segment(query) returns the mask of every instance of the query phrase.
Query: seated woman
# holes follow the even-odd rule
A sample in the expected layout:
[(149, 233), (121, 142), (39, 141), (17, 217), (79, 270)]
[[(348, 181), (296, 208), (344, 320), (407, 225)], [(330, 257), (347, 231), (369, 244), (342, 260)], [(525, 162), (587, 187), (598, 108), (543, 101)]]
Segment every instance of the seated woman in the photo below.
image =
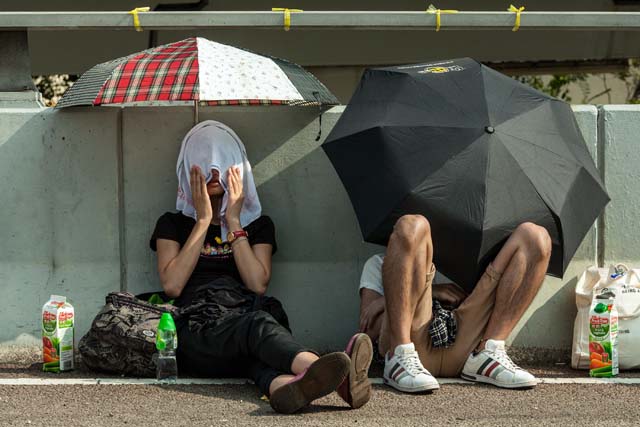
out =
[(206, 120), (194, 127), (184, 138), (177, 164), (179, 186), (177, 198), (177, 213), (166, 213), (159, 218), (150, 243), (152, 249), (157, 251), (158, 269), (164, 291), (180, 308), (181, 315), (177, 321), (179, 343), (177, 356), (180, 371), (194, 375), (216, 377), (249, 377), (267, 395), (274, 410), (285, 413), (292, 413), (340, 387), (339, 393), (353, 408), (368, 402), (371, 386), (366, 376), (372, 355), (371, 342), (365, 334), (354, 335), (348, 346), (348, 354), (337, 352), (319, 357), (316, 352), (296, 342), (288, 329), (288, 321), (280, 303), (273, 298), (264, 296), (271, 276), (271, 259), (277, 248), (274, 224), (268, 216), (261, 215), (261, 207), (244, 146), (236, 134), (224, 124)]

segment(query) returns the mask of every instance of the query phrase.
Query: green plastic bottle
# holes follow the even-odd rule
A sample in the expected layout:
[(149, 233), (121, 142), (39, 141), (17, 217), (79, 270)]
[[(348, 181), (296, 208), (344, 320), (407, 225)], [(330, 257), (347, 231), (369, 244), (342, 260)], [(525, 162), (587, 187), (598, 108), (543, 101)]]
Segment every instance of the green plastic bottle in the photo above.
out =
[(158, 357), (156, 362), (157, 372), (157, 379), (166, 382), (175, 382), (177, 379), (177, 368), (176, 351), (178, 343), (177, 337), (177, 333), (174, 321), (170, 313), (163, 313), (158, 326), (156, 337), (156, 347), (158, 351)]

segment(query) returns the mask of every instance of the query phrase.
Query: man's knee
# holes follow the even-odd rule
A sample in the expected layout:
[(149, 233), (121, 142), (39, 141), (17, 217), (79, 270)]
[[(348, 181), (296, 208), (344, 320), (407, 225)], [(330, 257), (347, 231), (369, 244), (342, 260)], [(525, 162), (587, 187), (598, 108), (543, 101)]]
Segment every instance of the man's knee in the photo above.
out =
[(390, 238), (390, 244), (392, 240), (406, 249), (410, 249), (423, 242), (431, 236), (431, 231), (429, 222), (423, 215), (403, 215), (396, 223), (394, 227), (393, 232)]
[(525, 251), (530, 259), (534, 261), (542, 261), (547, 260), (550, 258), (552, 247), (552, 242), (548, 232), (545, 228), (529, 222), (526, 222), (518, 226), (515, 232), (518, 236)]

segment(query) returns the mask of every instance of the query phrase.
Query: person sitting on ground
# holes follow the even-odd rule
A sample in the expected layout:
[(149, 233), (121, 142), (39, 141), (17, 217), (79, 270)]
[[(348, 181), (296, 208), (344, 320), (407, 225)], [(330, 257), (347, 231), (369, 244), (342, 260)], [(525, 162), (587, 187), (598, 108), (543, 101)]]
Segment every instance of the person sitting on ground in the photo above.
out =
[(505, 351), (505, 341), (535, 297), (543, 282), (550, 258), (551, 240), (546, 229), (529, 222), (518, 226), (489, 265), (470, 294), (443, 277), (432, 285), (436, 271), (432, 261), (435, 248), (432, 244), (430, 225), (427, 219), (420, 215), (404, 215), (397, 221), (389, 240), (385, 255), (375, 255), (368, 260), (363, 269), (360, 286), (360, 330), (378, 342), (378, 349), (385, 362), (383, 378), (385, 383), (403, 392), (416, 392), (439, 389), (439, 385), (434, 377), (461, 377), (466, 380), (487, 383), (506, 388), (530, 388), (537, 384), (536, 378), (513, 363)]
[(183, 140), (177, 164), (179, 186), (177, 198), (177, 213), (167, 212), (159, 218), (150, 241), (151, 248), (156, 251), (159, 276), (165, 293), (180, 309), (177, 324), (179, 342), (177, 358), (180, 371), (197, 376), (222, 377), (249, 377), (267, 397), (274, 410), (284, 413), (296, 412), (314, 400), (335, 391), (342, 383), (341, 396), (354, 407), (366, 403), (370, 393), (367, 380), (354, 374), (368, 370), (367, 357), (372, 355), (371, 341), (363, 334), (352, 337), (349, 348), (353, 361), (343, 351), (320, 356), (314, 351), (298, 343), (288, 329), (288, 321), (280, 303), (274, 298), (264, 296), (271, 277), (272, 255), (277, 249), (274, 224), (270, 218), (261, 214), (261, 207), (244, 146), (236, 134), (224, 124), (207, 120), (192, 128)]

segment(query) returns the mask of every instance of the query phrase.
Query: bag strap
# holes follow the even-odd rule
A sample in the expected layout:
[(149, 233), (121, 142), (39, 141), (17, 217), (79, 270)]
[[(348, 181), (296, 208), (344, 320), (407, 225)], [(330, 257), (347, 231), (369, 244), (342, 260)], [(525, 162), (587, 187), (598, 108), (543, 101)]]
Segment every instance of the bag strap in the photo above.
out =
[(619, 264), (615, 264), (615, 269), (622, 272), (627, 273), (631, 270), (630, 269), (626, 264), (622, 263), (617, 263)]
[(106, 304), (112, 304), (115, 308), (125, 307), (136, 308), (159, 314), (162, 314), (166, 312), (171, 313), (174, 319), (178, 317), (178, 313), (176, 308), (169, 308), (165, 306), (160, 306), (148, 303), (137, 298), (132, 294), (127, 292), (110, 292), (106, 298)]

